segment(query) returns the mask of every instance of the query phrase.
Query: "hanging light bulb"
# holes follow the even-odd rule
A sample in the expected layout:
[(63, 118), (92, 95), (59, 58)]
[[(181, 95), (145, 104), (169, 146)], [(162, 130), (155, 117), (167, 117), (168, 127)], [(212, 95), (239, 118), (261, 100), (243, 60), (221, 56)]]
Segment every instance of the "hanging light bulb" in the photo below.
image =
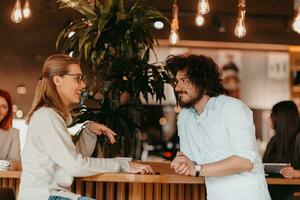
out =
[(29, 18), (31, 14), (31, 12), (30, 5), (28, 0), (26, 0), (24, 7), (22, 12), (23, 12), (24, 19), (25, 18)]
[(245, 0), (239, 0), (238, 7), (238, 14), (237, 23), (235, 27), (235, 31), (234, 32), (237, 37), (241, 38), (245, 36), (246, 34), (245, 18), (245, 14), (246, 10)]
[(210, 8), (208, 0), (199, 0), (198, 7), (198, 13), (201, 13), (203, 15), (207, 14), (210, 10)]
[(204, 16), (200, 13), (198, 12), (195, 19), (195, 24), (198, 26), (203, 26), (205, 22)]
[(293, 30), (299, 34), (300, 34), (300, 8), (298, 8), (298, 12), (296, 17), (294, 19), (292, 26)]
[(169, 39), (170, 44), (174, 45), (178, 43), (179, 41), (179, 34), (177, 30), (171, 30), (170, 34)]
[(178, 11), (178, 9), (177, 0), (174, 0), (172, 11), (172, 16), (171, 29), (169, 37), (169, 40), (170, 44), (174, 45), (178, 43), (179, 41), (179, 31), (178, 33), (179, 28)]
[(300, 0), (294, 0), (294, 10), (297, 11), (296, 17), (295, 17), (293, 22), (292, 25), (292, 29), (299, 34), (300, 34)]
[(246, 32), (245, 23), (243, 19), (238, 19), (235, 29), (235, 32), (234, 32), (237, 37), (241, 38), (245, 36), (246, 34)]
[(20, 0), (16, 0), (16, 2), (13, 9), (11, 16), (11, 20), (15, 23), (18, 23), (22, 21), (22, 13)]

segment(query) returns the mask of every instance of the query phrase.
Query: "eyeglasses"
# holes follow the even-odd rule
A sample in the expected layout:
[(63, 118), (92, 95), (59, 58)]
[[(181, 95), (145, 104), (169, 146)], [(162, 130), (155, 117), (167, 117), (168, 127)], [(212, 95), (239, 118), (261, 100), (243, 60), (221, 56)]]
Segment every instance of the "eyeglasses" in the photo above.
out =
[(77, 73), (68, 73), (63, 75), (74, 76), (77, 83), (80, 84), (81, 82), (85, 82), (86, 81), (86, 77), (84, 75)]

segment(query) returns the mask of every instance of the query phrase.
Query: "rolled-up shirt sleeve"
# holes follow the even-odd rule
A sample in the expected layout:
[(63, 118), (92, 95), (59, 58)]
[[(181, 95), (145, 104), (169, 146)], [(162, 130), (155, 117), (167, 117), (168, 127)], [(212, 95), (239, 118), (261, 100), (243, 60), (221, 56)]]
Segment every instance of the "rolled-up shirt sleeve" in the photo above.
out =
[(256, 146), (255, 129), (253, 121), (252, 111), (244, 104), (238, 101), (234, 101), (224, 105), (226, 109), (224, 121), (225, 127), (226, 125), (226, 130), (228, 134), (230, 145), (232, 148), (234, 155), (236, 155), (248, 159), (254, 164), (257, 156), (256, 151)]

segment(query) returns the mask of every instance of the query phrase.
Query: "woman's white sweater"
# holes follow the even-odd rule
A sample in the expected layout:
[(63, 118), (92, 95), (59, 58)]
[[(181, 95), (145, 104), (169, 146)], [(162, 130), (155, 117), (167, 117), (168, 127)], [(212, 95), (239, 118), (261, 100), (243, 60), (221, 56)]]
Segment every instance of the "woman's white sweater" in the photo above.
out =
[(96, 135), (90, 132), (86, 128), (76, 146), (73, 143), (71, 136), (68, 132), (66, 124), (61, 116), (59, 115), (51, 108), (42, 107), (34, 113), (30, 121), (22, 154), (22, 168), (23, 168), (18, 200), (48, 200), (50, 195), (60, 196), (75, 200), (80, 196), (71, 192), (67, 189), (71, 186), (74, 177), (88, 176), (108, 172), (129, 172), (129, 165), (128, 161), (116, 159), (94, 158), (89, 157), (92, 153), (96, 144)]

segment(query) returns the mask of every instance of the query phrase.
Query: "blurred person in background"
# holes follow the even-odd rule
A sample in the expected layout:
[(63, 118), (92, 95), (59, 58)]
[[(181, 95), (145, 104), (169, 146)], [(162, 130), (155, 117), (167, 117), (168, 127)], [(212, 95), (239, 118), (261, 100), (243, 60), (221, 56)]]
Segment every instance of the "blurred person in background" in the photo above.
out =
[(229, 63), (225, 64), (222, 68), (222, 83), (225, 90), (225, 94), (232, 97), (239, 99), (240, 97), (240, 85), (239, 74), (239, 70), (235, 63), (234, 64), (232, 60), (230, 60)]
[[(270, 140), (268, 144), (265, 152), (263, 156), (263, 163), (289, 163), (290, 167), (286, 167), (281, 170), (280, 174), (270, 174), (270, 176), (281, 177), (290, 178), (288, 179), (296, 178), (300, 178), (300, 140), (299, 127), (300, 129), (299, 113), (296, 104), (292, 101), (281, 101), (273, 106), (272, 109), (270, 119), (270, 125), (274, 132), (274, 136)], [(269, 185), (269, 189), (272, 199), (273, 200), (289, 200), (300, 199), (300, 197), (297, 198), (293, 196), (293, 192), (300, 192), (300, 187), (291, 185), (287, 186), (281, 185)]]
[(20, 160), (20, 145), (19, 134), (19, 130), (12, 127), (13, 115), (13, 105), (12, 100), (10, 94), (6, 91), (0, 89), (0, 160)]

